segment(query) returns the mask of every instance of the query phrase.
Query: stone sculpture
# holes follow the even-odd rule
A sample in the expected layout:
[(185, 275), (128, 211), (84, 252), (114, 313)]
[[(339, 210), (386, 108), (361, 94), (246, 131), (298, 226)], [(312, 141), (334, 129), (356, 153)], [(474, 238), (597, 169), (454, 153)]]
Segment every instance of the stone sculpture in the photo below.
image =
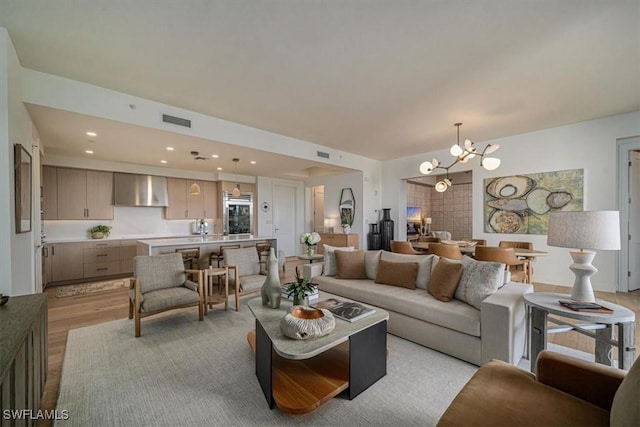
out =
[(278, 262), (273, 247), (270, 250), (267, 268), (267, 277), (261, 289), (262, 305), (268, 305), (273, 309), (279, 308), (281, 300), (281, 288), (279, 275)]

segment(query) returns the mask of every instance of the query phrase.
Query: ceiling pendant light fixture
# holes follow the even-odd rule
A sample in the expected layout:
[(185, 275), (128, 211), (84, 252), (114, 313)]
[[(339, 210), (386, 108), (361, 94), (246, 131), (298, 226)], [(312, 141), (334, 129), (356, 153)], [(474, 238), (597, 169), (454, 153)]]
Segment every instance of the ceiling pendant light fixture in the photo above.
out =
[[(235, 197), (239, 197), (241, 194), (241, 192), (239, 188), (239, 184), (236, 182), (235, 186), (232, 191), (232, 195)], [(235, 168), (236, 174), (237, 176), (237, 167), (239, 160), (240, 162), (239, 158), (234, 158), (232, 160), (235, 164)]]
[[(189, 194), (194, 195), (199, 195), (200, 193), (200, 187), (199, 187), (194, 178), (194, 180), (189, 189)], [(196, 151), (191, 151), (190, 155), (194, 156), (194, 164), (195, 162), (196, 164), (199, 153)]]
[(459, 129), (462, 123), (455, 123), (457, 130), (457, 143), (451, 146), (450, 154), (456, 158), (449, 166), (442, 166), (440, 162), (434, 158), (431, 162), (427, 161), (420, 164), (419, 169), (420, 173), (427, 175), (436, 169), (441, 169), (445, 170), (446, 174), (444, 179), (438, 181), (435, 186), (436, 191), (443, 192), (447, 190), (453, 184), (449, 178), (449, 169), (457, 163), (465, 163), (476, 156), (480, 156), (480, 165), (487, 170), (495, 170), (500, 166), (501, 160), (494, 157), (486, 157), (486, 155), (493, 153), (500, 147), (496, 144), (488, 144), (481, 153), (478, 153), (473, 143), (470, 139), (466, 139), (463, 146), (460, 145)]

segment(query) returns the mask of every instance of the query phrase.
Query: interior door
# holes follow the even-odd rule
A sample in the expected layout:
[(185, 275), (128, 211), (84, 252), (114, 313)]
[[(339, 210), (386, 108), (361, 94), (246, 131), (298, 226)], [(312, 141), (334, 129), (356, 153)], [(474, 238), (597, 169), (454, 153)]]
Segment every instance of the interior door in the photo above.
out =
[(286, 256), (292, 256), (296, 255), (298, 245), (295, 231), (296, 217), (296, 195), (294, 187), (282, 185), (273, 185), (273, 213), (274, 233), (277, 240), (278, 251), (283, 250)]
[(631, 291), (640, 289), (640, 152), (636, 151), (630, 151), (629, 187), (630, 202), (629, 211), (629, 231), (628, 264), (629, 274), (628, 289)]
[(314, 213), (313, 217), (314, 221), (313, 226), (313, 230), (320, 233), (324, 232), (324, 186), (313, 187), (313, 194), (314, 204), (313, 209)]

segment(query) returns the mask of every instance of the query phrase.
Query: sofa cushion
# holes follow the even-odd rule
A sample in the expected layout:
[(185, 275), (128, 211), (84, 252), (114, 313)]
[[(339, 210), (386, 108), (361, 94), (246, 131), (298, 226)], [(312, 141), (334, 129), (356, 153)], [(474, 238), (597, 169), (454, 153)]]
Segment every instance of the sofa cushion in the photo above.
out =
[(377, 274), (379, 261), (381, 256), (382, 250), (371, 250), (365, 252), (365, 267), (366, 275), (368, 279), (374, 280)]
[(140, 279), (139, 287), (140, 286), (141, 293), (162, 289), (175, 287), (183, 285), (186, 279), (182, 257), (178, 252), (169, 254), (150, 256), (136, 256), (134, 259), (134, 276)]
[(462, 258), (463, 270), (458, 286), (455, 293), (455, 298), (465, 302), (479, 309), (483, 300), (497, 291), (503, 280), (505, 265), (501, 263), (478, 261), (466, 256)]
[(473, 336), (480, 337), (480, 310), (455, 299), (446, 304), (437, 300), (425, 290), (419, 289), (412, 290), (400, 287), (377, 284), (371, 281), (337, 279), (333, 277), (320, 276), (313, 279), (318, 284), (320, 290), (398, 313)]
[(336, 259), (337, 270), (336, 277), (342, 279), (366, 279), (365, 262), (365, 256), (364, 251), (360, 250), (356, 251), (334, 251)]
[(432, 261), (435, 255), (415, 255), (395, 253), (384, 251), (383, 250), (379, 259), (382, 260), (396, 262), (417, 262), (419, 265), (416, 281), (416, 287), (425, 290), (427, 289), (427, 285), (430, 279)]
[(146, 292), (144, 295), (144, 300), (142, 303), (142, 312), (150, 312), (180, 305), (197, 303), (200, 299), (200, 294), (185, 287), (173, 287)]
[(462, 263), (458, 262), (453, 262), (445, 258), (439, 259), (439, 261), (433, 271), (427, 288), (428, 292), (437, 299), (444, 302), (448, 302), (452, 300), (457, 288), (463, 269)]
[(325, 244), (323, 244), (324, 264), (323, 273), (321, 274), (328, 276), (335, 276), (337, 272), (336, 260), (334, 251), (338, 250), (345, 251), (354, 251), (354, 246), (344, 247), (336, 247)]
[(380, 259), (378, 271), (376, 276), (375, 283), (402, 287), (410, 289), (416, 289), (416, 281), (419, 265), (415, 262), (397, 262), (387, 261)]
[(640, 389), (640, 359), (637, 359), (626, 375), (615, 394), (611, 407), (610, 420), (612, 426), (636, 426), (640, 425), (640, 405), (638, 405), (638, 392)]
[(238, 268), (238, 272), (240, 277), (260, 274), (260, 266), (258, 253), (255, 247), (246, 247), (248, 248), (226, 249), (223, 252), (224, 265), (236, 265)]

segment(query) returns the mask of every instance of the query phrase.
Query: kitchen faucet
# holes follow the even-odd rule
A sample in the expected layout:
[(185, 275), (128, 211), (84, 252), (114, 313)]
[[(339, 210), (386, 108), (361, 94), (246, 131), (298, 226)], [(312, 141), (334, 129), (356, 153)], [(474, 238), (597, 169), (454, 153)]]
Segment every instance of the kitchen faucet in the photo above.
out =
[(205, 238), (206, 240), (206, 235), (208, 234), (207, 225), (204, 218), (197, 220), (198, 222), (198, 227), (199, 233), (204, 241)]

